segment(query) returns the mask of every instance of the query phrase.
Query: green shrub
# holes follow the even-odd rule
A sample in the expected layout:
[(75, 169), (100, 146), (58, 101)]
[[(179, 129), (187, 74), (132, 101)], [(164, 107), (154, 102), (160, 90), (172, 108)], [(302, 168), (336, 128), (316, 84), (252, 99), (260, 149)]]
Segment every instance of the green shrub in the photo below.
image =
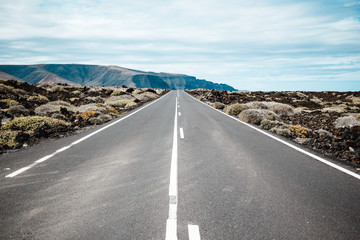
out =
[(17, 147), (18, 144), (15, 139), (18, 133), (18, 131), (5, 130), (1, 130), (0, 133), (0, 148), (13, 148)]
[(9, 121), (5, 124), (2, 127), (3, 130), (18, 130), (25, 131), (32, 130), (36, 128), (41, 124), (44, 122), (46, 123), (52, 127), (56, 127), (60, 125), (64, 126), (68, 126), (71, 124), (65, 121), (49, 117), (35, 116), (27, 116), (25, 117), (17, 117)]

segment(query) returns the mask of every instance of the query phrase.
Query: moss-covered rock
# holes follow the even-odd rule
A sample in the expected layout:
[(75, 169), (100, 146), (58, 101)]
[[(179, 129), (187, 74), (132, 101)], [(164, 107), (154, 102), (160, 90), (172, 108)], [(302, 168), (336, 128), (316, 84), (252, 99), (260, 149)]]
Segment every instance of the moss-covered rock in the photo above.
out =
[(19, 102), (15, 100), (11, 99), (1, 99), (0, 102), (0, 107), (3, 108), (8, 108), (12, 106), (19, 105)]
[(19, 131), (5, 130), (0, 130), (0, 151), (3, 149), (10, 149), (18, 147), (19, 143), (17, 142), (16, 141), (16, 136), (17, 136)]
[(71, 124), (65, 121), (49, 117), (35, 116), (28, 116), (26, 117), (17, 117), (12, 120), (9, 121), (1, 127), (4, 130), (15, 130), (26, 131), (33, 130), (39, 126), (40, 124), (44, 123), (48, 124), (51, 127), (64, 126), (68, 126)]

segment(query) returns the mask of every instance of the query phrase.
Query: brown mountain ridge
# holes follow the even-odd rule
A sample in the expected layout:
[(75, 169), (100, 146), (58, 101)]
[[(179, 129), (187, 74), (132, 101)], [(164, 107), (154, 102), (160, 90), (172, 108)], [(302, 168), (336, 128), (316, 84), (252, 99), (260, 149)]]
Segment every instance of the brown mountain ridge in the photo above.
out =
[(146, 88), (177, 89), (195, 89), (199, 88), (234, 91), (235, 89), (229, 85), (214, 83), (209, 81), (198, 79), (195, 77), (182, 74), (162, 73), (147, 72), (125, 68), (117, 66), (90, 65), (78, 64), (38, 64), (36, 65), (0, 65), (0, 78), (5, 79), (11, 79), (24, 81), (31, 84), (46, 83), (64, 83), (76, 86), (119, 86), (124, 85), (129, 87)]

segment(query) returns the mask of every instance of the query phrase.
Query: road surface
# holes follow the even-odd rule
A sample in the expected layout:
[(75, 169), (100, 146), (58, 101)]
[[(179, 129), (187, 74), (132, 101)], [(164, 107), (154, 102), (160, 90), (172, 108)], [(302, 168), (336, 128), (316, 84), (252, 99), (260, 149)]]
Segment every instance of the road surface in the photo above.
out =
[(1, 177), (0, 188), (0, 239), (191, 239), (359, 239), (360, 233), (360, 179), (325, 164), (229, 117), (197, 101), (182, 91), (173, 91), (158, 100), (120, 119), (73, 136), (51, 141), (23, 150), (0, 156)]

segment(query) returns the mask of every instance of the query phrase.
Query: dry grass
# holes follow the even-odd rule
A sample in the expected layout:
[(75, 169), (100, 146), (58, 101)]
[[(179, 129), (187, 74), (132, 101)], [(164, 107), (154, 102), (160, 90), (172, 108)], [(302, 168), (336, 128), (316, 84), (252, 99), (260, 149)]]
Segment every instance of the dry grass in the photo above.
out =
[(246, 103), (246, 106), (250, 109), (268, 109), (268, 107), (264, 102), (254, 101), (252, 102)]
[(291, 125), (289, 128), (289, 130), (291, 134), (296, 136), (300, 138), (306, 138), (308, 136), (308, 132), (307, 132), (306, 128), (305, 128), (300, 125)]
[(351, 115), (343, 117), (337, 119), (334, 124), (335, 124), (335, 128), (351, 127), (356, 126), (360, 126), (360, 122), (355, 116), (357, 115)]
[(223, 110), (225, 108), (225, 104), (219, 102), (215, 102), (211, 105), (216, 109), (218, 109)]
[(14, 87), (13, 87), (6, 85), (2, 84), (4, 83), (0, 83), (0, 92), (4, 92), (2, 93), (6, 92), (11, 93), (14, 91)]
[(111, 107), (107, 109), (106, 112), (108, 114), (113, 114), (117, 115), (120, 113), (113, 107)]
[(261, 122), (260, 127), (261, 128), (265, 130), (271, 130), (273, 128), (280, 128), (287, 129), (289, 126), (286, 124), (282, 122), (278, 121), (274, 120), (276, 121), (269, 120), (267, 119), (263, 119)]
[(260, 124), (262, 120), (266, 119), (273, 120), (277, 119), (277, 115), (273, 112), (268, 110), (254, 109), (248, 109), (243, 111), (238, 115), (239, 120), (249, 123), (255, 124), (258, 125)]
[(17, 100), (7, 99), (1, 99), (0, 102), (6, 105), (7, 109), (8, 108), (12, 106), (19, 105), (19, 102), (15, 101)]
[(41, 95), (36, 95), (38, 96), (31, 96), (26, 100), (36, 102), (43, 104), (50, 102), (48, 101), (50, 100), (46, 97)]
[(350, 96), (346, 98), (352, 100), (352, 103), (355, 105), (360, 105), (360, 97)]
[(269, 102), (268, 105), (269, 109), (276, 113), (277, 114), (281, 116), (293, 116), (294, 114), (294, 110), (292, 106), (285, 104), (274, 102)]
[(73, 110), (76, 112), (80, 112), (81, 113), (85, 111), (93, 111), (97, 112), (106, 113), (107, 109), (106, 110), (106, 105), (101, 104), (97, 103), (98, 104), (94, 103), (89, 103), (91, 104), (88, 104), (80, 106)]
[(96, 112), (94, 111), (87, 110), (79, 114), (74, 114), (73, 116), (77, 117), (81, 117), (84, 120), (86, 120), (90, 118), (95, 116), (96, 114)]
[(147, 101), (152, 100), (157, 98), (159, 97), (155, 94), (150, 92), (144, 92), (140, 94), (134, 94), (135, 97), (141, 101)]
[(225, 113), (229, 114), (230, 115), (235, 116), (239, 115), (242, 111), (249, 109), (247, 105), (243, 104), (236, 103), (228, 106), (224, 109)]
[(113, 101), (109, 101), (105, 102), (105, 104), (113, 107), (125, 108), (126, 105), (130, 102), (132, 102), (132, 100), (117, 100)]
[(321, 109), (323, 110), (320, 111), (324, 112), (328, 112), (330, 113), (332, 112), (343, 113), (348, 111), (346, 110), (348, 106), (345, 105), (345, 104), (341, 104), (339, 105), (335, 105)]
[(115, 96), (126, 95), (127, 93), (121, 90), (114, 90), (111, 94), (110, 96)]

